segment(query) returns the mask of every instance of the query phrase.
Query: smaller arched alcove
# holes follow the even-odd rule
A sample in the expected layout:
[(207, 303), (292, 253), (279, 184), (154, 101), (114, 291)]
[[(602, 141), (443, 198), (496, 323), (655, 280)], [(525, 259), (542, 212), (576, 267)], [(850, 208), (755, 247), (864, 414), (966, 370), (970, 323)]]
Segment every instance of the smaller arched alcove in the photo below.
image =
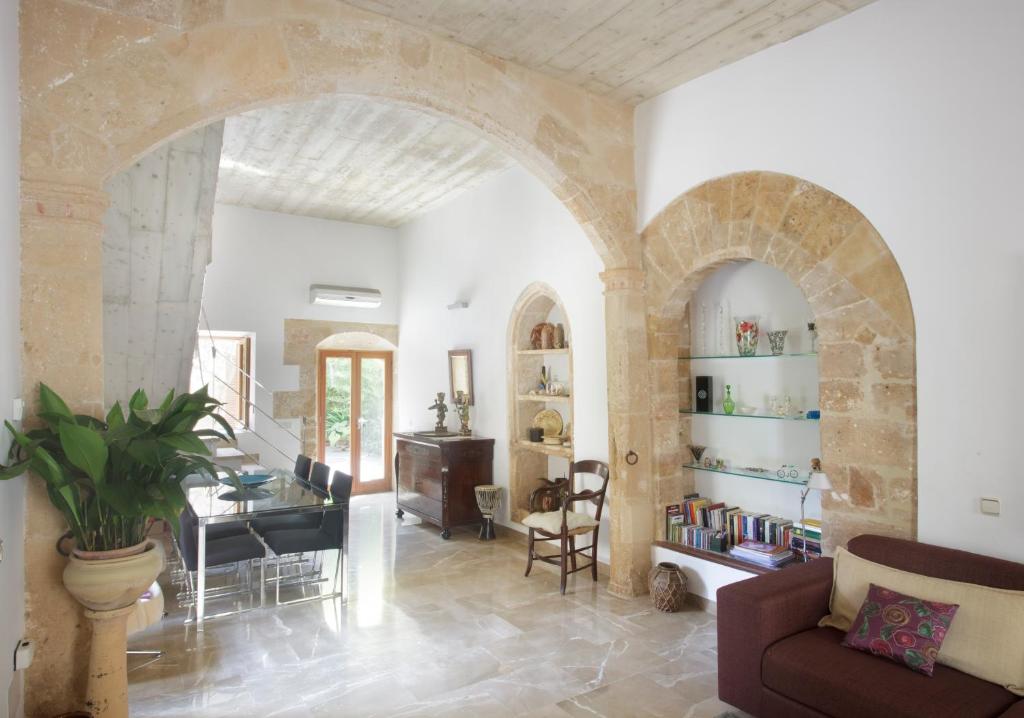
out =
[[(797, 523), (800, 517), (800, 492), (808, 476), (812, 458), (821, 457), (820, 422), (807, 413), (819, 410), (819, 377), (815, 337), (809, 327), (814, 320), (812, 308), (802, 292), (784, 272), (758, 261), (739, 261), (722, 265), (705, 276), (687, 304), (685, 323), (689, 324), (688, 351), (682, 346), (679, 365), (680, 415), (690, 423), (689, 440), (679, 449), (685, 460), (684, 483), (714, 504), (740, 508), (749, 515), (764, 514)], [(737, 344), (737, 322), (745, 319), (757, 322), (758, 332), (755, 356), (740, 356)], [(821, 519), (820, 496), (814, 491), (807, 497), (806, 516)], [(710, 382), (709, 407), (697, 401), (698, 377)], [(705, 447), (698, 461), (689, 446)], [(775, 347), (768, 332), (784, 332), (784, 337), (774, 334)]]
[[(569, 463), (573, 460), (572, 427), (573, 395), (572, 368), (572, 338), (568, 317), (556, 292), (545, 283), (533, 283), (523, 291), (512, 310), (508, 333), (509, 445), (510, 449), (509, 514), (512, 521), (521, 521), (529, 512), (530, 493), (541, 485), (538, 479), (567, 476)], [(549, 417), (558, 416), (554, 424), (561, 423), (560, 444), (529, 441), (529, 429), (540, 423), (538, 416), (545, 411)], [(562, 331), (553, 333), (550, 341), (541, 340), (542, 346), (537, 346), (537, 328), (545, 324)], [(542, 372), (549, 385), (555, 385), (548, 394), (542, 388)]]

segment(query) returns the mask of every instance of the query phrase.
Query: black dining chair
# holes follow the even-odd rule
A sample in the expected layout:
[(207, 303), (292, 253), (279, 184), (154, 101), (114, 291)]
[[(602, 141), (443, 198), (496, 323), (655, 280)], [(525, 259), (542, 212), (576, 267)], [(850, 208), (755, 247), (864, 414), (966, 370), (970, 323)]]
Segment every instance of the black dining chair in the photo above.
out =
[(312, 487), (324, 493), (328, 492), (328, 482), (331, 478), (331, 470), (329, 466), (319, 462), (313, 462), (309, 480)]
[[(280, 599), (281, 576), (280, 571), (280, 558), (291, 555), (332, 550), (338, 550), (334, 579), (335, 589), (331, 595), (345, 596), (348, 546), (347, 536), (348, 520), (348, 506), (351, 495), (353, 479), (350, 475), (336, 470), (327, 492), (333, 504), (340, 504), (342, 508), (325, 508), (322, 514), (322, 520), (319, 527), (271, 531), (260, 535), (264, 543), (277, 557), (275, 584), (275, 601), (277, 605), (286, 605), (303, 601), (330, 597), (318, 596), (293, 600), (282, 603)], [(323, 464), (314, 464), (314, 473), (317, 466)]]
[[(250, 562), (255, 559), (260, 559), (260, 601), (264, 603), (264, 564), (263, 560), (266, 556), (266, 548), (258, 538), (247, 530), (243, 533), (225, 535), (220, 531), (210, 531), (220, 526), (228, 528), (233, 524), (212, 524), (206, 527), (207, 534), (205, 543), (206, 569), (232, 564), (240, 565), (244, 562), (249, 566), (248, 579), (248, 589), (251, 596), (252, 586), (252, 568)], [(191, 505), (180, 513), (178, 538), (176, 544), (181, 562), (185, 568), (185, 579), (189, 599), (194, 600), (196, 596), (196, 584), (194, 577), (198, 570), (198, 521)], [(211, 538), (211, 534), (221, 536), (218, 538)], [(217, 595), (227, 595), (223, 592)]]
[[(251, 522), (252, 527), (257, 533), (262, 534), (272, 531), (279, 530), (309, 528), (317, 528), (322, 516), (318, 513), (302, 513), (274, 516), (255, 520)], [(295, 460), (294, 473), (299, 480), (309, 484), (314, 463), (310, 457), (300, 454)], [(317, 466), (325, 466), (318, 463)]]

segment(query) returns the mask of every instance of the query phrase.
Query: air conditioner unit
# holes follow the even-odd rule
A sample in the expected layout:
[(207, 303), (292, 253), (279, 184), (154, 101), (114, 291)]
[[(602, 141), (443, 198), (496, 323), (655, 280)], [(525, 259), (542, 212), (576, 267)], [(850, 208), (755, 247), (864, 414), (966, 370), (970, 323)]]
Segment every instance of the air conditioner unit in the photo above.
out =
[(310, 303), (317, 305), (323, 305), (362, 308), (378, 308), (382, 302), (382, 296), (379, 290), (363, 288), (323, 285), (310, 285)]

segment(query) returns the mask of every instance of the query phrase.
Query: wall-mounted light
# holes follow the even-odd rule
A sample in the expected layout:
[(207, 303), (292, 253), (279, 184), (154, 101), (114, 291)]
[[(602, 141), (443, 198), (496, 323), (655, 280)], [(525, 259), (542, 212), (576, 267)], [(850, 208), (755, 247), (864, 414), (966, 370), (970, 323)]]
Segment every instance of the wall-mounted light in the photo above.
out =
[(469, 301), (460, 300), (446, 306), (448, 310), (456, 310), (465, 309), (469, 307)]
[(381, 306), (382, 296), (379, 290), (374, 289), (324, 285), (310, 285), (310, 304), (358, 308), (376, 308)]

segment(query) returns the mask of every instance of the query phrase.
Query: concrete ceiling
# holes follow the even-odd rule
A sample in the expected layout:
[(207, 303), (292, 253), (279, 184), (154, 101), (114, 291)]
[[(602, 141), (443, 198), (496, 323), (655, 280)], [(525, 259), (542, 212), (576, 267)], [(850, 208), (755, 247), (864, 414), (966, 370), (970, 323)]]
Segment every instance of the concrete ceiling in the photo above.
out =
[(510, 167), (514, 162), (489, 142), (461, 125), (414, 110), (365, 98), (331, 97), (308, 102), (275, 106), (230, 117), (226, 119), (216, 201), (280, 212), (394, 227), (427, 212)]
[(811, 30), (866, 5), (874, 0), (348, 0), (349, 4), (380, 13), (607, 96), (634, 104), (727, 64)]

